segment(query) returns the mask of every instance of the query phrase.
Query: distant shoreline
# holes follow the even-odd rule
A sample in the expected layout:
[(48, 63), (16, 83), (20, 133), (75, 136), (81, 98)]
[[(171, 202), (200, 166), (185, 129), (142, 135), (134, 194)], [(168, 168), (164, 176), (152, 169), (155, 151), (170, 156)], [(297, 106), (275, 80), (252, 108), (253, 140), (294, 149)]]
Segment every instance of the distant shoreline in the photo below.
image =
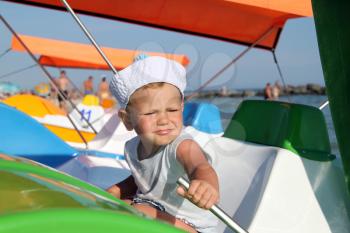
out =
[[(243, 97), (260, 96), (264, 96), (264, 88), (258, 89), (255, 88), (249, 89), (250, 88), (238, 90), (227, 90), (223, 88), (222, 90), (203, 90), (198, 93), (192, 92), (186, 92), (184, 96), (188, 97), (194, 94), (196, 98), (201, 98), (224, 97)], [(294, 85), (287, 85), (286, 88), (282, 87), (280, 91), (280, 96), (295, 95), (326, 95), (326, 91), (325, 87), (318, 84), (313, 84), (309, 83), (311, 84), (292, 86)]]

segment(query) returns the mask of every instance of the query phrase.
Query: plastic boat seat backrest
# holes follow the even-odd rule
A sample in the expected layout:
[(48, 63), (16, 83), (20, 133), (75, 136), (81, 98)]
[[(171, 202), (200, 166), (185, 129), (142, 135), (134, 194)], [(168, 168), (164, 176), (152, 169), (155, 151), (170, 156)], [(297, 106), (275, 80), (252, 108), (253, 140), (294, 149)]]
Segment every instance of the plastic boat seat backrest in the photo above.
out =
[(0, 136), (1, 140), (0, 147), (0, 152), (13, 155), (25, 157), (52, 167), (56, 167), (67, 161), (73, 157), (78, 153), (75, 149), (71, 147), (35, 120), (27, 115), (10, 106), (0, 103)]
[(306, 105), (274, 101), (246, 100), (242, 102), (233, 116), (230, 123), (225, 131), (224, 136), (229, 138), (287, 149), (303, 157), (314, 160), (323, 161), (329, 161), (336, 157), (331, 154), (331, 150), (327, 127), (323, 114), (318, 108)]
[(208, 103), (190, 102), (186, 102), (184, 107), (183, 120), (184, 126), (191, 126), (200, 131), (211, 134), (218, 134), (223, 132), (223, 130), (221, 122), (220, 111), (215, 105)]

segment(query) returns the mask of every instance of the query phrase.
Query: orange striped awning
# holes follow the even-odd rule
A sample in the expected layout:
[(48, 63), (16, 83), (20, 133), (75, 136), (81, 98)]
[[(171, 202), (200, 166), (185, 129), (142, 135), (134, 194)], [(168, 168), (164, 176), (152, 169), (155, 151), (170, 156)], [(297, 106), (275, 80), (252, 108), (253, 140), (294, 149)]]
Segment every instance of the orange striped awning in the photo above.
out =
[[(129, 1), (121, 0), (100, 0), (96, 1), (76, 0), (70, 0), (69, 2), (73, 9), (78, 13), (135, 23), (193, 34), (248, 45), (253, 43), (272, 27), (277, 28), (263, 40), (258, 43), (257, 47), (268, 49), (275, 48), (278, 41), (279, 35), (283, 26), (288, 19), (307, 16), (312, 16), (311, 0), (200, 0), (133, 0)], [(5, 0), (8, 1), (21, 3), (66, 11), (60, 0)]]
[[(44, 38), (24, 35), (19, 35), (21, 39), (33, 54), (40, 55), (39, 62), (43, 65), (56, 67), (73, 68), (96, 69), (110, 69), (95, 48), (91, 45)], [(161, 53), (140, 51), (121, 49), (102, 47), (102, 49), (116, 69), (122, 69), (132, 63), (134, 58), (138, 54), (143, 53), (152, 56), (163, 56), (177, 61), (185, 66), (190, 63), (186, 55), (167, 54)], [(15, 51), (25, 52), (25, 49), (17, 39), (13, 36), (11, 49)]]

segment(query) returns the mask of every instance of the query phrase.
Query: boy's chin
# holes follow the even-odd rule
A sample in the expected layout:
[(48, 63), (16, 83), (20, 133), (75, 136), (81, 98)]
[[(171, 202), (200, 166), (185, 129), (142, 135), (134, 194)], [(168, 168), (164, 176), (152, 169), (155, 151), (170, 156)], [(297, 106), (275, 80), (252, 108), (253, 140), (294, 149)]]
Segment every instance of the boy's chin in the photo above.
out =
[(158, 146), (163, 146), (171, 143), (176, 137), (174, 136), (168, 135), (170, 136), (164, 137), (159, 137), (154, 140), (154, 144)]

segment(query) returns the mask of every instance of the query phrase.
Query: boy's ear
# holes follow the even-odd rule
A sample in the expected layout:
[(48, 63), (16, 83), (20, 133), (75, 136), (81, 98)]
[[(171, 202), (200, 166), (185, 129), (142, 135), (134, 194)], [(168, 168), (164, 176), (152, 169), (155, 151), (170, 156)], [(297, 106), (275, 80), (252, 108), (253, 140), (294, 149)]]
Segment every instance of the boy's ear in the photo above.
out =
[(118, 115), (119, 117), (122, 121), (127, 129), (128, 130), (130, 131), (134, 129), (133, 128), (128, 114), (125, 109), (121, 109), (118, 111)]
[(181, 110), (183, 113), (184, 109), (184, 100), (182, 100), (181, 105)]

